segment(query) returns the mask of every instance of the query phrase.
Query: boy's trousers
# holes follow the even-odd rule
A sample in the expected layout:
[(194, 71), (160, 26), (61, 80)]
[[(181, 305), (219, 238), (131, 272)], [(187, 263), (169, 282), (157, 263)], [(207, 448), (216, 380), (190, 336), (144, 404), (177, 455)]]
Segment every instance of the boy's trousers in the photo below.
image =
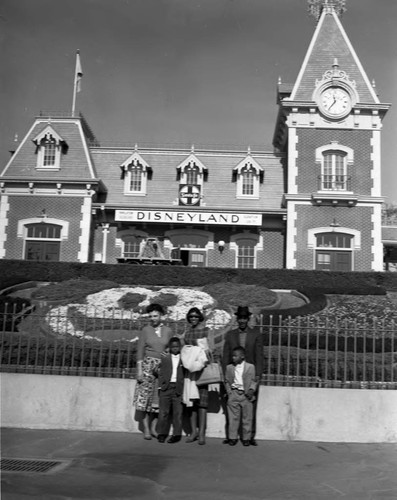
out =
[(253, 402), (248, 399), (243, 391), (232, 389), (231, 394), (229, 395), (227, 404), (229, 423), (228, 439), (238, 439), (238, 432), (241, 420), (242, 430), (242, 440), (251, 440), (253, 412)]
[(182, 394), (176, 395), (176, 384), (171, 382), (165, 391), (159, 390), (159, 416), (157, 426), (157, 431), (159, 435), (168, 435), (170, 424), (170, 418), (172, 413), (173, 436), (181, 436), (182, 432)]

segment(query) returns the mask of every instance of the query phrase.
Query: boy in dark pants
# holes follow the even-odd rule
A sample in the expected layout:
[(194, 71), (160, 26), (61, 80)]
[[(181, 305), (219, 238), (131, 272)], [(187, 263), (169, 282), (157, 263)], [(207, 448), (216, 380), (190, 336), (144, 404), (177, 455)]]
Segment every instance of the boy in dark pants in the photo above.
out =
[(158, 438), (158, 442), (164, 443), (169, 431), (170, 423), (170, 417), (172, 412), (173, 435), (168, 439), (167, 443), (176, 443), (181, 440), (182, 428), (182, 401), (184, 378), (183, 368), (180, 357), (181, 343), (179, 337), (172, 337), (168, 343), (169, 353), (162, 358), (158, 373), (159, 381), (159, 416), (157, 426)]
[(225, 386), (228, 396), (227, 406), (229, 426), (228, 431), (228, 444), (234, 446), (238, 440), (238, 431), (241, 419), (242, 433), (242, 442), (244, 446), (249, 446), (252, 432), (253, 414), (253, 405), (257, 385), (255, 377), (255, 365), (245, 362), (245, 350), (241, 347), (235, 347), (232, 352), (232, 361), (234, 362), (226, 367), (225, 380)]

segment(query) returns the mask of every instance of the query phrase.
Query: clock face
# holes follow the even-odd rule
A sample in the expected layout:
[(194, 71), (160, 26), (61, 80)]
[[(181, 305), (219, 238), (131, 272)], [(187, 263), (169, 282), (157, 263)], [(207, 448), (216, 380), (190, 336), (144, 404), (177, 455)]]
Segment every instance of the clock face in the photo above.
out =
[(320, 105), (322, 109), (326, 114), (337, 117), (342, 116), (346, 114), (350, 111), (351, 105), (351, 101), (349, 93), (345, 89), (332, 87), (327, 89), (321, 94), (320, 101)]

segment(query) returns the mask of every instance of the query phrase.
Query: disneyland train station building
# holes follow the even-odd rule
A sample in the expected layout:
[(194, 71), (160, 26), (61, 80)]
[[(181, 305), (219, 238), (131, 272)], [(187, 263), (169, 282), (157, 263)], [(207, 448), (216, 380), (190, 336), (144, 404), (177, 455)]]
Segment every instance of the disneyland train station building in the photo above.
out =
[[(340, 22), (337, 2), (325, 2), (319, 10), (316, 29), (296, 80), (290, 84), (278, 83), (277, 112), (272, 152), (247, 147), (229, 151), (189, 147), (185, 149), (150, 148), (132, 144), (128, 147), (101, 147), (83, 116), (38, 116), (0, 174), (0, 257), (6, 259), (116, 263), (162, 263), (192, 266), (242, 268), (275, 268), (356, 271), (383, 270), (381, 171), (380, 150), (382, 121), (390, 105), (381, 103)], [(387, 243), (394, 246), (393, 236)]]

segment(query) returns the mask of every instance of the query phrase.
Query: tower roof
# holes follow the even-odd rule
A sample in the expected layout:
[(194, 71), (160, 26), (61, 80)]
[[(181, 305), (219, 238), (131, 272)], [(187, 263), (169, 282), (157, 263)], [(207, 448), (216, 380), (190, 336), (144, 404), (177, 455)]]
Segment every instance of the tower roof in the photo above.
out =
[(338, 4), (331, 0), (322, 0), (321, 5), (317, 5), (319, 16), (318, 23), (299, 74), (289, 99), (293, 101), (311, 101), (316, 84), (316, 80), (320, 80), (325, 72), (331, 69), (336, 58), (340, 69), (346, 73), (350, 80), (355, 81), (359, 102), (363, 103), (378, 104), (379, 100), (338, 17), (339, 9)]

